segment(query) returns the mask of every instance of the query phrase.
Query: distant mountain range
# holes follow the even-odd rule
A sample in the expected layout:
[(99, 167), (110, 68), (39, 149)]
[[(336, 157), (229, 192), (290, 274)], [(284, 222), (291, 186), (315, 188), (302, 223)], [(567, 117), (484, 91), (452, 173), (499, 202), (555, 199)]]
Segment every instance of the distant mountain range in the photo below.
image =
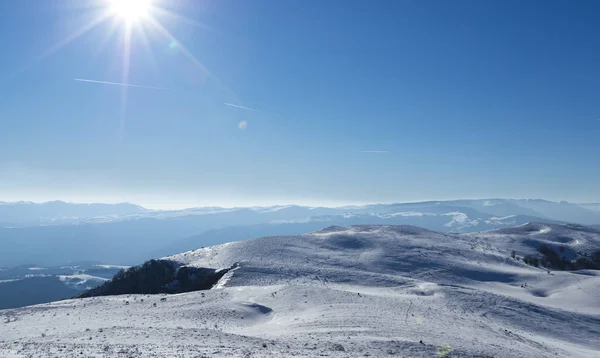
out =
[(585, 203), (581, 204), (576, 204), (586, 209), (596, 212), (600, 213), (600, 203)]
[(206, 207), (167, 211), (153, 211), (131, 204), (76, 204), (57, 202), (39, 204), (24, 202), (0, 204), (0, 267), (9, 267), (33, 262), (38, 265), (53, 266), (76, 261), (97, 261), (128, 265), (151, 258), (221, 243), (271, 235), (295, 235), (317, 230), (331, 225), (344, 226), (364, 224), (397, 225), (412, 225), (443, 232), (469, 232), (490, 230), (532, 222), (559, 223), (600, 224), (600, 211), (594, 210), (596, 204), (575, 204), (542, 200), (483, 199), (384, 204), (330, 208), (324, 207), (284, 206), (237, 208)]
[(68, 223), (82, 219), (96, 217), (135, 214), (147, 212), (148, 210), (137, 205), (127, 203), (111, 204), (93, 203), (89, 204), (71, 203), (60, 201), (54, 201), (42, 203), (22, 202), (0, 202), (0, 224), (27, 225), (63, 223)]
[(600, 225), (600, 203), (581, 203), (555, 202), (538, 199), (478, 199), (470, 200), (434, 201), (411, 203), (378, 204), (361, 206), (330, 207), (312, 207), (292, 205), (265, 207), (242, 207), (238, 208), (206, 207), (164, 211), (147, 209), (135, 204), (127, 203), (112, 204), (94, 203), (86, 204), (55, 201), (41, 203), (25, 202), (0, 202), (0, 224), (24, 226), (82, 223), (87, 222), (96, 223), (109, 221), (132, 220), (143, 218), (163, 218), (192, 215), (206, 215), (242, 213), (263, 214), (273, 220), (290, 220), (325, 215), (337, 215), (347, 213), (392, 213), (398, 210), (410, 211), (437, 206), (444, 206), (475, 209), (480, 212), (497, 216), (522, 215), (587, 225), (594, 224)]

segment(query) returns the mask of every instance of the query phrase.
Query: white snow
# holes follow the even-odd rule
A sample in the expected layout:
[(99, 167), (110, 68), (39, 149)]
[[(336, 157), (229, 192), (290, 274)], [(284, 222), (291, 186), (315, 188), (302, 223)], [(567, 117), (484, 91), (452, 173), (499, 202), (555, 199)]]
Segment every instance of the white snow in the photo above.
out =
[(501, 221), (511, 219), (516, 217), (516, 215), (507, 215), (509, 216), (501, 217), (490, 217), (489, 220), (494, 221)]
[(72, 287), (76, 287), (81, 286), (86, 287), (91, 286), (90, 288), (102, 283), (108, 280), (108, 279), (102, 277), (94, 276), (86, 274), (75, 274), (71, 275), (57, 275), (58, 278), (67, 285)]
[(264, 213), (275, 212), (294, 207), (291, 205), (287, 205), (286, 206), (282, 206), (262, 207), (253, 207), (251, 208), (252, 210), (257, 212)]
[(17, 281), (22, 280), (22, 278), (18, 278), (16, 279), (12, 279), (0, 280), (0, 283), (4, 283)]
[(107, 269), (126, 269), (130, 267), (131, 266), (113, 265), (99, 264), (94, 266)]
[(435, 214), (422, 212), (408, 211), (410, 212), (399, 212), (385, 215), (387, 216), (385, 217), (393, 217), (397, 216), (408, 217), (412, 217), (431, 216), (435, 216)]
[(562, 242), (584, 249), (600, 248), (600, 234), (569, 226), (529, 224), (520, 227), (466, 235), (443, 234), (408, 226), (372, 226), (332, 227), (307, 235), (246, 240), (197, 250), (167, 257), (181, 264), (219, 269), (235, 266), (212, 290), (174, 295), (125, 295), (63, 301), (17, 309), (0, 311), (0, 357), (320, 357), (399, 356), (412, 357), (596, 357), (600, 347), (600, 271), (552, 272), (528, 266), (509, 257), (513, 247), (530, 252), (529, 241)]
[(459, 230), (464, 228), (477, 226), (480, 220), (470, 219), (467, 214), (460, 212), (451, 212), (449, 213), (441, 214), (444, 216), (452, 216), (452, 220), (444, 225), (445, 227), (454, 228)]
[(599, 232), (586, 227), (572, 224), (566, 225), (555, 225), (536, 223), (527, 223), (511, 228), (504, 228), (487, 232), (471, 233), (465, 234), (462, 236), (472, 238), (473, 242), (483, 242), (505, 251), (515, 250), (518, 255), (523, 255), (534, 254), (540, 245), (544, 245), (564, 248), (564, 256), (571, 258), (575, 252), (585, 252), (589, 253), (600, 249)]

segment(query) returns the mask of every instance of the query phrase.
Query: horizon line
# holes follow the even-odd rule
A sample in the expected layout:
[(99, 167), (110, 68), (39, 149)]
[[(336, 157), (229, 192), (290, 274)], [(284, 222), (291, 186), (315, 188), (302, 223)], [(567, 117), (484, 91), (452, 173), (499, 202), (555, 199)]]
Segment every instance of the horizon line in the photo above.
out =
[(123, 204), (136, 206), (149, 211), (168, 211), (210, 208), (233, 209), (256, 208), (283, 207), (287, 206), (294, 207), (325, 208), (340, 208), (358, 206), (387, 205), (408, 204), (413, 204), (433, 202), (446, 202), (467, 200), (540, 200), (555, 203), (559, 203), (564, 202), (575, 205), (600, 205), (598, 202), (571, 202), (564, 200), (560, 200), (556, 201), (539, 198), (507, 198), (491, 197), (489, 198), (466, 198), (435, 200), (398, 201), (382, 202), (360, 202), (337, 205), (309, 205), (296, 203), (292, 203), (265, 205), (236, 205), (232, 206), (210, 205), (188, 206), (181, 206), (177, 208), (161, 209), (156, 209), (128, 201), (111, 202), (89, 201), (69, 201), (57, 199), (58, 200), (38, 201), (27, 200), (11, 201), (6, 201), (0, 200), (0, 206), (10, 204), (29, 204), (40, 205), (54, 203), (58, 203), (78, 205), (92, 205), (96, 204), (103, 205), (123, 205)]

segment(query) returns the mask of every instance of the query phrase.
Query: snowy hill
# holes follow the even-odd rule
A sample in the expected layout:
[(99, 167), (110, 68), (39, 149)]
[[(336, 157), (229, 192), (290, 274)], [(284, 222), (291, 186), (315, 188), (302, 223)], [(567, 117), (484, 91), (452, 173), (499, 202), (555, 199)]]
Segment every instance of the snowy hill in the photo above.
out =
[(473, 233), (466, 235), (477, 240), (481, 240), (494, 246), (506, 250), (515, 250), (517, 255), (526, 255), (535, 254), (543, 244), (550, 247), (570, 261), (583, 256), (587, 256), (600, 249), (598, 239), (600, 232), (596, 228), (572, 224), (560, 225), (552, 225), (540, 223), (528, 223), (516, 227), (508, 228), (504, 228), (492, 231), (480, 233)]
[(558, 243), (569, 246), (576, 254), (600, 250), (600, 233), (585, 227), (534, 223), (515, 228), (461, 235), (435, 232), (415, 227), (366, 225), (347, 227), (330, 227), (310, 234), (239, 241), (178, 254), (162, 259), (178, 271), (183, 268), (230, 269), (211, 290), (169, 295), (130, 295), (95, 297), (65, 301), (0, 312), (0, 356), (71, 357), (87, 356), (186, 357), (357, 356), (453, 357), (596, 357), (600, 346), (600, 271), (593, 270), (548, 272), (511, 258), (509, 253), (514, 249), (522, 255), (535, 253), (537, 243)]

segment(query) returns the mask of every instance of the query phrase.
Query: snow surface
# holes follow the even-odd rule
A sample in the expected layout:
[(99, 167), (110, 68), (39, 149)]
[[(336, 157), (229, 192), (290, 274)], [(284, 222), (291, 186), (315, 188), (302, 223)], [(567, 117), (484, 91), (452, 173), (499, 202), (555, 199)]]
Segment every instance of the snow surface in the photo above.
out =
[(100, 264), (98, 265), (94, 265), (94, 266), (107, 269), (126, 269), (130, 267), (131, 266), (116, 265), (112, 265)]
[(597, 357), (600, 348), (600, 271), (552, 272), (528, 266), (509, 257), (515, 246), (524, 253), (535, 250), (531, 242), (560, 242), (584, 250), (600, 248), (600, 232), (574, 226), (529, 224), (515, 228), (465, 235), (444, 234), (408, 226), (370, 226), (332, 227), (306, 235), (247, 240), (187, 252), (165, 258), (184, 265), (215, 268), (232, 268), (212, 290), (173, 295), (128, 295), (69, 300), (17, 309), (0, 311), (0, 357), (314, 357), (402, 356), (409, 357)]
[(382, 217), (390, 217), (399, 216), (406, 217), (410, 217), (419, 216), (417, 217), (426, 216), (435, 216), (435, 214), (429, 213), (418, 212), (412, 211), (408, 211), (410, 212), (400, 212), (389, 214)]
[(0, 283), (12, 282), (17, 281), (22, 279), (20, 278), (16, 278), (18, 279), (12, 279), (0, 280)]
[(79, 289), (80, 287), (87, 288), (92, 288), (108, 280), (107, 278), (85, 274), (74, 274), (72, 275), (57, 275), (58, 278), (68, 286)]
[(563, 248), (563, 255), (572, 260), (576, 254), (590, 253), (600, 249), (600, 231), (584, 226), (572, 224), (562, 225), (554, 225), (538, 223), (528, 223), (526, 224), (509, 228), (504, 228), (486, 232), (472, 233), (464, 234), (464, 236), (472, 238), (474, 242), (484, 243), (506, 251), (515, 250), (518, 255), (523, 255), (534, 254), (541, 245), (546, 245), (550, 247)]

